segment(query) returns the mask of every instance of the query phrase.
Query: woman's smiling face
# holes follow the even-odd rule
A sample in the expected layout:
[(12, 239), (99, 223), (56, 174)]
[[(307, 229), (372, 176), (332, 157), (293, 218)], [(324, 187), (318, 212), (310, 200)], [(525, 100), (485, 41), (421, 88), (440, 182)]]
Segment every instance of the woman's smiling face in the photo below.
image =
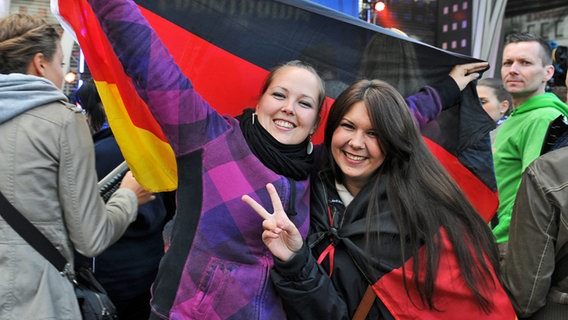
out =
[(320, 89), (320, 83), (317, 77), (309, 71), (305, 69), (297, 67), (286, 67), (279, 71), (275, 76), (259, 100), (256, 109), (256, 113), (259, 123), (279, 142), (285, 144), (298, 144), (304, 141), (308, 136), (313, 134), (316, 130), (319, 116), (318, 104), (318, 100)]
[(354, 195), (366, 184), (370, 176), (380, 167), (384, 160), (385, 156), (380, 147), (366, 107), (364, 102), (360, 101), (352, 105), (348, 112), (346, 113), (333, 133), (331, 144), (331, 150), (333, 157), (343, 174), (344, 182), (347, 189)]

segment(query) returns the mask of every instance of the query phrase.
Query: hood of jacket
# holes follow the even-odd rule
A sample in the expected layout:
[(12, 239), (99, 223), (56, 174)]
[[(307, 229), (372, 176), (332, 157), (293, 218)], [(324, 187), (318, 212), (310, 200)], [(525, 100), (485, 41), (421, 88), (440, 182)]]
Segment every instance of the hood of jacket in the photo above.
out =
[(543, 94), (531, 97), (514, 110), (511, 115), (512, 116), (532, 111), (532, 110), (544, 107), (548, 107), (557, 109), (560, 112), (565, 115), (568, 115), (568, 106), (564, 103), (553, 93), (548, 92)]
[(33, 108), (57, 101), (62, 101), (67, 102), (68, 100), (61, 90), (56, 87), (52, 82), (44, 78), (35, 76), (16, 73), (10, 74), (0, 74), (0, 124), (5, 122)]

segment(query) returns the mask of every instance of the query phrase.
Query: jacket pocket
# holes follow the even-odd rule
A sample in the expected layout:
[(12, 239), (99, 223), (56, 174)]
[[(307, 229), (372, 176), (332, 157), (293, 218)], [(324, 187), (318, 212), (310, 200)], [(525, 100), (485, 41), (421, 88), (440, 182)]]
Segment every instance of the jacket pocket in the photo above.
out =
[(205, 319), (223, 319), (233, 316), (243, 319), (259, 319), (260, 310), (267, 298), (275, 295), (272, 289), (267, 290), (265, 286), (269, 285), (267, 276), (269, 266), (262, 264), (243, 264), (212, 257), (196, 285), (195, 294), (183, 301), (179, 295), (176, 299), (179, 303), (173, 306), (170, 315), (172, 319)]

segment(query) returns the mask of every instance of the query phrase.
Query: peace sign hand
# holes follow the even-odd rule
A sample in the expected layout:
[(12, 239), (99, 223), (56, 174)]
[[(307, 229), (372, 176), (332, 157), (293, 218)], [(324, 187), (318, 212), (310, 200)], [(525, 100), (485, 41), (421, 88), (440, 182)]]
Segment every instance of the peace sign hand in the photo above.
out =
[(262, 234), (262, 239), (265, 244), (272, 253), (276, 257), (283, 261), (287, 261), (293, 257), (303, 246), (303, 240), (296, 226), (291, 222), (283, 208), (281, 201), (273, 185), (270, 182), (266, 187), (272, 202), (274, 213), (272, 214), (266, 211), (264, 207), (247, 195), (242, 196), (242, 200), (258, 213), (260, 217), (264, 219), (262, 226), (264, 230)]

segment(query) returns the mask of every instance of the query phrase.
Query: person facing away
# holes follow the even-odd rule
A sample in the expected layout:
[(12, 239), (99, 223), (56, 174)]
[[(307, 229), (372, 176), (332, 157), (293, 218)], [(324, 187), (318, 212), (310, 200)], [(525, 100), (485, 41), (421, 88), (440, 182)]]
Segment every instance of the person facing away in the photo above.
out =
[[(265, 205), (271, 204), (270, 198), (264, 189), (267, 182), (275, 185), (287, 211), (303, 237), (307, 236), (309, 225), (309, 176), (313, 162), (311, 136), (316, 130), (324, 98), (324, 84), (313, 68), (300, 61), (290, 61), (276, 67), (270, 72), (260, 90), (261, 94), (254, 110), (247, 110), (236, 118), (219, 115), (193, 88), (190, 79), (186, 78), (132, 1), (108, 1), (90, 0), (90, 4), (112, 46), (117, 53), (128, 76), (136, 80), (134, 84), (164, 132), (176, 155), (179, 178), (176, 209), (169, 248), (162, 259), (156, 280), (152, 287), (152, 319), (167, 318), (175, 319), (204, 317), (258, 319), (282, 319), (286, 317), (281, 301), (268, 277), (273, 261), (270, 253), (261, 240), (262, 229), (258, 227), (262, 220), (239, 198), (244, 192)], [(414, 102), (416, 113), (424, 120), (440, 112), (443, 99), (430, 87), (412, 102), (422, 98), (435, 101), (432, 106), (422, 109)], [(139, 52), (149, 52), (148, 64), (139, 65)], [(468, 83), (471, 79), (462, 75), (459, 79)], [(149, 33), (140, 33), (141, 28)], [(148, 34), (153, 39), (147, 42)]]
[(495, 138), (494, 149), (494, 164), (499, 197), (499, 207), (496, 215), (497, 219), (492, 222), (493, 233), (503, 258), (508, 240), (509, 227), (513, 205), (523, 172), (530, 163), (540, 155), (542, 144), (550, 122), (560, 115), (568, 115), (568, 106), (552, 93), (545, 92), (546, 83), (553, 76), (554, 70), (550, 48), (547, 42), (530, 33), (515, 33), (506, 36), (501, 68), (501, 75), (505, 88), (512, 96), (514, 110), (500, 128)]
[(504, 88), (502, 80), (497, 78), (485, 78), (478, 81), (476, 88), (479, 98), (483, 108), (487, 113), (496, 123), (496, 128), (490, 132), (491, 144), (493, 145), (495, 138), (495, 136), (502, 123), (506, 120), (513, 109), (513, 104), (511, 95)]
[[(0, 137), (0, 191), (19, 212), (40, 230), (73, 266), (73, 249), (88, 257), (97, 255), (118, 239), (130, 223), (135, 219), (138, 206), (151, 200), (153, 195), (143, 189), (129, 172), (106, 206), (98, 192), (93, 144), (88, 127), (80, 110), (69, 104), (61, 89), (63, 78), (63, 55), (58, 31), (39, 18), (21, 14), (14, 14), (0, 20)], [(0, 284), (0, 319), (80, 319), (81, 315), (72, 283), (12, 229), (4, 219), (0, 218), (0, 272), (3, 279)]]
[[(174, 215), (168, 212), (164, 197), (169, 197), (172, 193), (158, 193), (155, 200), (139, 207), (135, 221), (129, 225), (124, 234), (120, 239), (95, 258), (89, 259), (81, 255), (76, 256), (76, 265), (82, 264), (88, 266), (92, 266), (95, 276), (106, 290), (117, 309), (119, 319), (124, 320), (148, 319), (150, 312), (150, 287), (156, 276), (160, 260), (164, 253), (164, 243), (162, 237), (162, 230), (167, 220)], [(95, 165), (99, 181), (106, 176), (125, 160), (108, 124), (102, 102), (94, 82), (86, 80), (75, 93), (75, 98), (85, 112), (89, 124), (93, 132), (93, 139), (95, 151)]]
[(507, 253), (502, 263), (504, 271), (504, 283), (519, 318), (555, 320), (565, 319), (568, 312), (568, 224), (568, 169), (568, 121), (564, 117), (564, 133), (560, 136), (552, 150), (539, 157), (529, 165), (523, 174), (520, 186), (516, 197), (511, 220)]
[(333, 104), (326, 124), (322, 154), (324, 162), (312, 184), (311, 205), (311, 229), (307, 240), (303, 241), (296, 226), (289, 219), (272, 185), (266, 185), (273, 202), (274, 213), (270, 214), (247, 194), (241, 198), (264, 218), (262, 239), (274, 256), (275, 263), (270, 276), (281, 297), (290, 319), (352, 319), (368, 287), (372, 284), (373, 300), (367, 318), (372, 319), (514, 319), (514, 311), (499, 279), (498, 253), (490, 230), (453, 181), (427, 148), (404, 100), (392, 86), (380, 80), (361, 80), (348, 87)]

